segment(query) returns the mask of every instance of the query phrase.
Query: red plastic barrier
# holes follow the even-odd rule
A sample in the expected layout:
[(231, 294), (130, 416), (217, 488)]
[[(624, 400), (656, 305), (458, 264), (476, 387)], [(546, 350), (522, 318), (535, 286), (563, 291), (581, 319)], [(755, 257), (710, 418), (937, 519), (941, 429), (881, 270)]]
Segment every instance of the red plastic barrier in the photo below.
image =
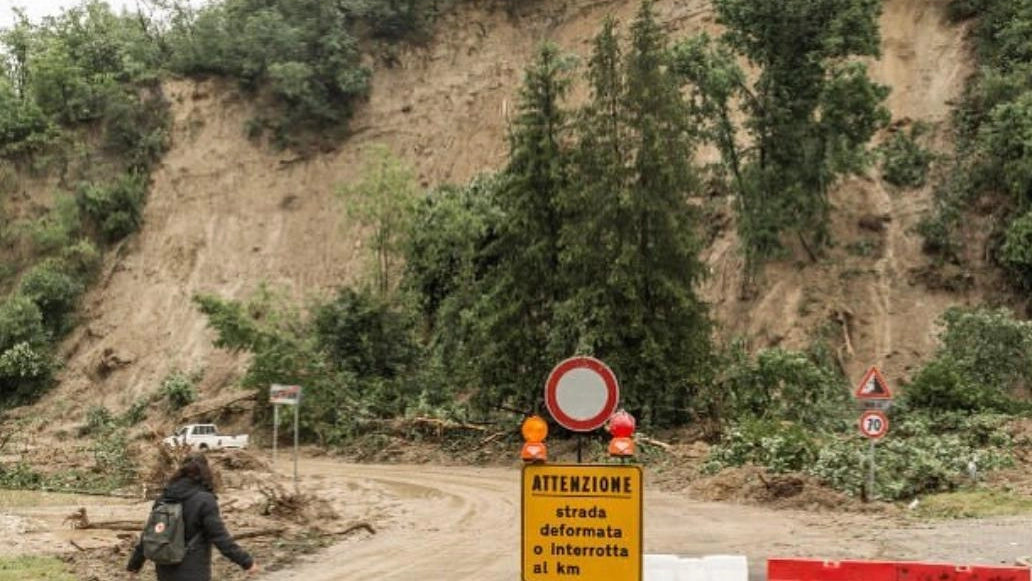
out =
[(963, 566), (917, 562), (855, 561), (828, 561), (801, 559), (769, 559), (767, 570), (768, 581), (1032, 581), (1031, 569), (1020, 567)]

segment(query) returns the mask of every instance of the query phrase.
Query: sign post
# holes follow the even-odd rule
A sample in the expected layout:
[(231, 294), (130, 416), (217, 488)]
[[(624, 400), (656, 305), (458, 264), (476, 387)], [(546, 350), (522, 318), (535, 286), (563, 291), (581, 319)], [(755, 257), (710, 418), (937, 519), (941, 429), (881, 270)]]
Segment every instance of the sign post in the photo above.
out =
[(634, 465), (614, 465), (548, 464), (525, 464), (522, 474), (522, 581), (602, 580), (642, 581), (643, 517), (643, 480), (641, 467)]
[(279, 414), (278, 410), (280, 405), (292, 405), (294, 409), (294, 435), (293, 470), (295, 493), (298, 492), (298, 460), (299, 438), (299, 408), (302, 390), (301, 386), (295, 385), (289, 385), (271, 384), (270, 389), (270, 401), (273, 405), (274, 413), (273, 456), (273, 465), (275, 466), (277, 455)]
[(889, 421), (885, 412), (892, 404), (892, 392), (877, 366), (872, 366), (861, 381), (854, 395), (858, 402), (864, 405), (864, 409), (859, 420), (859, 427), (862, 434), (869, 439), (868, 456), (868, 471), (865, 492), (865, 499), (869, 501), (874, 498), (876, 482), (875, 477), (875, 458), (876, 442), (887, 434), (889, 427)]

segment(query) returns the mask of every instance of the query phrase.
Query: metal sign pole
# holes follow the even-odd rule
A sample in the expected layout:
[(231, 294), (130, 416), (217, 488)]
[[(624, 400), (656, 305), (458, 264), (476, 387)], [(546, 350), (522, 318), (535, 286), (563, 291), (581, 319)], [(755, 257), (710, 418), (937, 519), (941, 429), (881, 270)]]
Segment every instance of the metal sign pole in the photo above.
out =
[(300, 405), (300, 400), (294, 406), (294, 477), (295, 493), (299, 493), (298, 472), (298, 459), (299, 437), (299, 413), (298, 409)]
[(274, 412), (273, 441), (273, 470), (275, 470), (277, 459), (278, 430), (279, 418), (279, 404), (273, 404)]
[(869, 464), (867, 488), (867, 495), (868, 501), (873, 501), (875, 492), (875, 448), (876, 442), (874, 438), (869, 439)]

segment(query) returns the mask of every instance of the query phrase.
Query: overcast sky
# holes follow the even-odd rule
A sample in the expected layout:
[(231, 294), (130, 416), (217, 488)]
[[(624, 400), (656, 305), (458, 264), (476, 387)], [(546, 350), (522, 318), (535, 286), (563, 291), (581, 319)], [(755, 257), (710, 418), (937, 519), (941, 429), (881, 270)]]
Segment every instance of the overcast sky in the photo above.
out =
[[(58, 14), (63, 7), (73, 6), (79, 3), (75, 0), (0, 0), (0, 25), (7, 27), (13, 20), (13, 8), (25, 8), (31, 20), (36, 21), (43, 16)], [(135, 0), (107, 0), (110, 5), (117, 10)]]
[[(13, 11), (15, 7), (24, 8), (31, 20), (37, 21), (43, 16), (59, 14), (63, 8), (80, 5), (82, 0), (0, 0), (0, 27), (8, 27), (13, 21)], [(136, 8), (136, 0), (105, 0), (117, 13), (126, 7)], [(202, 4), (201, 0), (193, 0), (192, 4), (197, 5)]]

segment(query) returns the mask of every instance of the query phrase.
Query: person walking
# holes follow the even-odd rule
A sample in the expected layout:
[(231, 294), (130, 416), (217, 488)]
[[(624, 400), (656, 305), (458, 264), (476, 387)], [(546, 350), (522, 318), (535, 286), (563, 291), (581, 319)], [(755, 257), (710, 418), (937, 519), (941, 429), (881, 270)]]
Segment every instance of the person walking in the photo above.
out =
[[(251, 574), (257, 573), (260, 569), (253, 557), (238, 545), (227, 530), (221, 517), (217, 498), (214, 493), (213, 476), (204, 453), (191, 453), (169, 480), (161, 496), (155, 503), (155, 507), (162, 503), (181, 503), (186, 553), (181, 562), (174, 564), (155, 564), (158, 581), (212, 581), (212, 544), (226, 557)], [(146, 561), (142, 535), (127, 564), (127, 569), (134, 579)]]

